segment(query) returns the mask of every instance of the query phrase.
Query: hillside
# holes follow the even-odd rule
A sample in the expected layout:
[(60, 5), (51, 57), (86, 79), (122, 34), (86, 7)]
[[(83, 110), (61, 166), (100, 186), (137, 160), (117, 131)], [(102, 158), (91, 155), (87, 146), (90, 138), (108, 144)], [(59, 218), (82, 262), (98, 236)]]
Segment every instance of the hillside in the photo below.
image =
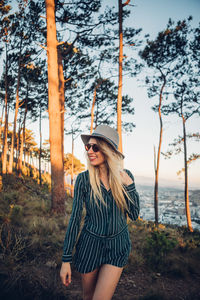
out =
[[(0, 201), (0, 281), (1, 299), (77, 299), (81, 299), (81, 284), (79, 276), (73, 269), (72, 282), (70, 287), (66, 288), (62, 286), (59, 276), (63, 242), (67, 225), (70, 215), (73, 200), (69, 197), (66, 203), (66, 216), (60, 216), (50, 215), (50, 194), (47, 186), (40, 187), (32, 178), (18, 178), (13, 175), (2, 178)], [(200, 299), (200, 234), (197, 230), (190, 234), (185, 227), (169, 226), (160, 225), (158, 229), (150, 222), (139, 220), (135, 222), (129, 222), (129, 228), (133, 246), (129, 261), (123, 273), (113, 299), (127, 299), (132, 300), (157, 299), (161, 300), (176, 299)]]

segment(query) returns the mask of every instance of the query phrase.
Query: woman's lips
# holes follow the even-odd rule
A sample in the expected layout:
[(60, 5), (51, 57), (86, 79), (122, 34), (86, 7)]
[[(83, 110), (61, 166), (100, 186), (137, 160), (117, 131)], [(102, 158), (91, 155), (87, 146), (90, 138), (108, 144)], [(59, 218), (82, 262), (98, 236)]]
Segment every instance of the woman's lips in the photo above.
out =
[(96, 159), (96, 156), (89, 156), (89, 160), (92, 161)]

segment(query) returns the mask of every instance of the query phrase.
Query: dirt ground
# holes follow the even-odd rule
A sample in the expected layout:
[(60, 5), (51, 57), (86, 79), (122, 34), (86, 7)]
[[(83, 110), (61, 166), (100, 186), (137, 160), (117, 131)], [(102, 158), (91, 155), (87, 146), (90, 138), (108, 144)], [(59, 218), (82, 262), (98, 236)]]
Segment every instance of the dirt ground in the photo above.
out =
[[(12, 274), (12, 276), (8, 278), (2, 278), (0, 275), (0, 299), (5, 300), (81, 300), (82, 298), (81, 282), (80, 275), (74, 270), (72, 270), (72, 284), (67, 288), (62, 285), (59, 275), (59, 267), (50, 267), (39, 265), (31, 268), (27, 266)], [(164, 276), (159, 273), (152, 273), (142, 270), (131, 271), (125, 269), (123, 272), (115, 293), (112, 299), (115, 300), (191, 300), (200, 300), (200, 277), (196, 276), (189, 276), (182, 278), (168, 277)]]
[[(120, 280), (112, 300), (135, 300), (139, 299), (164, 300), (200, 300), (200, 278), (196, 277), (192, 278), (177, 279), (165, 277), (158, 273), (153, 274), (145, 272), (141, 270), (138, 270), (134, 273), (128, 273), (125, 271), (123, 272)], [(68, 299), (81, 300), (81, 282), (78, 274), (75, 271), (72, 280), (73, 280), (71, 286), (67, 289), (67, 293)]]

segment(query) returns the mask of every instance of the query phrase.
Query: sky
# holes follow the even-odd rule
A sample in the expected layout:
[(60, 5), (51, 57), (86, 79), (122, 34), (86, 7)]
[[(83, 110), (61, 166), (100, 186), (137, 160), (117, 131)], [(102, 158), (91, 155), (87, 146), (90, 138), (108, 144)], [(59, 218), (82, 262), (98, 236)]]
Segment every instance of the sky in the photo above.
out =
[[(157, 102), (157, 99), (154, 100), (148, 99), (146, 89), (134, 78), (129, 79), (125, 78), (123, 82), (123, 94), (128, 94), (133, 97), (134, 101), (135, 114), (133, 116), (133, 122), (137, 125), (131, 134), (123, 134), (123, 149), (125, 157), (124, 163), (124, 167), (130, 169), (134, 175), (136, 184), (149, 184), (153, 185), (154, 177), (154, 145), (157, 150), (159, 138), (159, 122), (158, 115), (152, 111), (151, 106)], [(135, 6), (131, 8), (131, 14), (127, 23), (128, 26), (132, 26), (136, 28), (142, 28), (144, 34), (149, 33), (152, 39), (156, 37), (158, 32), (165, 28), (169, 18), (176, 21), (189, 17), (191, 14), (193, 17), (193, 25), (196, 26), (200, 21), (200, 0), (132, 0), (129, 2)], [(160, 186), (170, 186), (183, 188), (184, 184), (184, 180), (183, 175), (178, 177), (176, 172), (184, 167), (183, 155), (173, 156), (170, 160), (166, 160), (161, 155), (159, 178)], [(164, 124), (163, 141), (161, 152), (166, 152), (169, 148), (168, 144), (172, 142), (177, 137), (182, 134), (182, 126), (181, 119), (174, 117), (168, 117), (163, 120)], [(193, 163), (189, 169), (189, 188), (200, 188), (200, 160)], [(75, 140), (74, 154), (81, 162), (86, 163), (83, 144), (79, 135)], [(199, 118), (197, 117), (188, 122), (188, 132), (199, 132), (200, 126)], [(42, 135), (43, 141), (48, 138), (48, 120), (42, 121)], [(189, 154), (193, 152), (199, 153), (200, 148), (199, 144), (189, 142), (188, 149)], [(71, 152), (71, 136), (65, 136), (65, 153)], [(38, 127), (37, 123), (29, 124), (28, 128), (34, 130), (36, 141), (40, 140), (37, 129)], [(117, 6), (118, 0), (108, 0), (107, 2)]]
[[(148, 100), (146, 89), (142, 87), (134, 78), (129, 79), (125, 79), (123, 83), (123, 93), (127, 93), (134, 98), (135, 113), (133, 119), (136, 126), (132, 134), (123, 134), (123, 150), (125, 155), (124, 166), (132, 171), (135, 177), (136, 184), (153, 184), (154, 178), (154, 147), (158, 148), (159, 130), (159, 120), (157, 114), (152, 111), (151, 106), (158, 101)], [(191, 14), (193, 17), (193, 23), (196, 27), (200, 20), (200, 0), (138, 0), (132, 1), (130, 3), (136, 5), (131, 10), (131, 15), (127, 24), (136, 28), (143, 28), (144, 34), (149, 33), (152, 39), (156, 37), (158, 32), (165, 28), (169, 18), (176, 21), (189, 17)], [(171, 186), (183, 188), (184, 184), (184, 179), (183, 175), (178, 177), (176, 172), (183, 168), (183, 155), (177, 155), (166, 161), (161, 155), (159, 178), (161, 186)], [(182, 124), (181, 119), (173, 117), (164, 118), (164, 126), (162, 152), (166, 152), (169, 149), (168, 144), (172, 142), (177, 136), (182, 134)], [(189, 169), (189, 188), (200, 188), (200, 160), (194, 162)], [(82, 150), (83, 148), (80, 136), (75, 141), (75, 155), (85, 163), (85, 158)], [(198, 132), (200, 128), (200, 119), (194, 118), (188, 125), (188, 132)], [(199, 143), (190, 143), (188, 146), (188, 152), (194, 152), (198, 153), (200, 149)], [(66, 142), (66, 146), (70, 144), (70, 138), (68, 137)], [(113, 4), (119, 1), (108, 1)]]
[[(134, 120), (136, 124), (136, 128), (130, 136), (126, 135), (123, 140), (124, 146), (124, 151), (127, 158), (124, 165), (133, 170), (136, 179), (140, 183), (147, 180), (142, 177), (150, 177), (154, 176), (154, 144), (157, 150), (159, 135), (159, 120), (157, 114), (152, 111), (151, 107), (153, 103), (158, 103), (157, 100), (153, 101), (147, 98), (147, 94), (145, 89), (140, 87), (137, 82), (128, 80), (125, 84), (126, 87), (133, 96), (135, 100), (135, 111)], [(200, 0), (154, 0), (150, 1), (146, 0), (135, 0), (134, 3), (136, 5), (133, 10), (132, 22), (133, 26), (142, 27), (144, 32), (149, 34), (152, 39), (156, 37), (158, 32), (164, 29), (170, 16), (172, 20), (177, 21), (192, 15), (194, 27), (200, 22)], [(184, 181), (183, 174), (179, 178), (176, 172), (183, 168), (183, 155), (177, 155), (166, 161), (161, 155), (160, 168), (160, 181), (162, 185), (171, 185), (183, 186)], [(177, 136), (182, 134), (182, 126), (181, 119), (174, 117), (163, 118), (164, 126), (162, 152), (166, 152), (169, 148), (168, 144), (172, 142)], [(197, 160), (189, 169), (189, 175), (190, 187), (200, 188), (200, 161)], [(188, 132), (200, 132), (200, 120), (196, 117), (191, 120), (188, 124)], [(194, 152), (199, 153), (200, 147), (197, 143), (190, 142), (188, 146), (188, 152)]]

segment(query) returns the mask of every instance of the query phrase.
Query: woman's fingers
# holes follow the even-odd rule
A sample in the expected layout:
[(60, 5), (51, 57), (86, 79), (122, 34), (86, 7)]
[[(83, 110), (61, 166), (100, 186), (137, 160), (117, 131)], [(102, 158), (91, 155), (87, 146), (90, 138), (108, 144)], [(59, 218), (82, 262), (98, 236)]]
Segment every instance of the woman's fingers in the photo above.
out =
[(71, 282), (71, 273), (72, 272), (68, 273), (66, 281), (67, 285), (68, 286)]
[(126, 185), (131, 185), (129, 184), (133, 183), (133, 181), (125, 171), (121, 171), (121, 173), (122, 183)]
[(71, 282), (71, 270), (70, 263), (62, 263), (61, 269), (60, 271), (60, 275), (62, 283), (66, 286), (68, 286)]
[(60, 275), (62, 283), (66, 286), (68, 286), (71, 282), (71, 274), (65, 273), (63, 273)]

